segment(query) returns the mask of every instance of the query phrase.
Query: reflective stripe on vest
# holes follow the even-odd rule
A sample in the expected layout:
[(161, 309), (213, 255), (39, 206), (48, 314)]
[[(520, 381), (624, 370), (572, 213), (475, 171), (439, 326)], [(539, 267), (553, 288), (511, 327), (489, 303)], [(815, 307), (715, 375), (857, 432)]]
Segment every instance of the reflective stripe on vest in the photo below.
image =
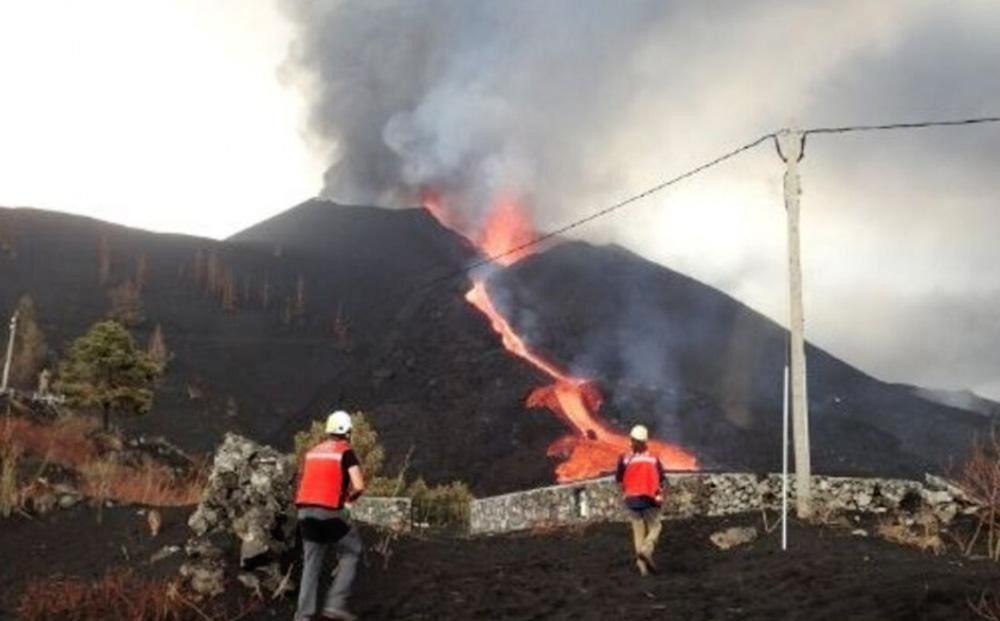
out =
[(625, 457), (625, 470), (623, 478), (624, 493), (626, 497), (632, 497), (647, 496), (653, 498), (660, 492), (660, 482), (659, 461), (657, 457), (646, 453), (635, 454)]
[(306, 453), (303, 462), (299, 486), (296, 498), (296, 505), (310, 505), (334, 509), (342, 509), (345, 493), (343, 488), (344, 472), (342, 466), (343, 455), (351, 448), (348, 442), (341, 440), (329, 440), (318, 445)]

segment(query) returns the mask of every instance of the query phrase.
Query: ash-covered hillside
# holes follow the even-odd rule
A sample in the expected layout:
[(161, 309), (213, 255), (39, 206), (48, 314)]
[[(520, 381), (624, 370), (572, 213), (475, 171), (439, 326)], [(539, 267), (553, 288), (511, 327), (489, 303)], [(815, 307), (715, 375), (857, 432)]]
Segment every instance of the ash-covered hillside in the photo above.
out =
[[(698, 454), (706, 468), (780, 469), (781, 394), (786, 352), (786, 330), (723, 292), (614, 246), (600, 247), (573, 241), (521, 261), (491, 278), (490, 289), (502, 310), (529, 341), (581, 376), (599, 378), (610, 400), (603, 411), (624, 426), (640, 421)], [(983, 415), (924, 398), (910, 387), (884, 383), (810, 344), (807, 349), (813, 468), (823, 473), (916, 476), (960, 463), (975, 436), (987, 428)]]
[[(309, 201), (223, 241), (139, 231), (78, 217), (27, 209), (0, 209), (0, 309), (6, 316), (23, 293), (33, 298), (50, 347), (50, 361), (93, 322), (111, 314), (123, 316), (143, 343), (158, 325), (173, 356), (153, 413), (127, 425), (137, 431), (164, 435), (189, 449), (208, 450), (230, 429), (288, 449), (295, 433), (333, 406), (369, 411), (383, 437), (394, 468), (411, 452), (411, 472), (432, 482), (463, 479), (482, 495), (552, 482), (554, 464), (545, 450), (569, 428), (549, 411), (524, 407), (525, 397), (551, 379), (505, 350), (485, 319), (463, 297), (472, 284), (458, 272), (476, 257), (474, 248), (421, 210), (391, 210)], [(783, 329), (724, 294), (618, 248), (569, 242), (495, 272), (488, 285), (501, 310), (534, 348), (578, 373), (596, 378), (608, 399), (601, 414), (623, 427), (634, 421), (652, 422), (661, 436), (695, 452), (706, 467), (772, 469), (779, 464), (781, 366), (785, 357)], [(917, 474), (960, 456), (987, 418), (921, 399), (913, 391), (883, 383), (812, 347), (809, 359), (815, 465), (821, 472)]]
[(334, 406), (369, 411), (382, 434), (393, 468), (412, 449), (410, 473), (432, 481), (467, 480), (478, 493), (502, 491), (551, 482), (552, 465), (544, 450), (564, 430), (559, 422), (543, 415), (525, 415), (523, 397), (539, 382), (534, 370), (505, 355), (478, 314), (461, 298), (467, 284), (460, 279), (435, 288), (420, 288), (426, 279), (459, 270), (472, 254), (465, 242), (419, 210), (398, 211), (345, 207), (318, 201), (300, 205), (227, 241), (148, 233), (79, 217), (27, 209), (0, 209), (0, 311), (7, 317), (21, 295), (32, 296), (54, 362), (71, 339), (114, 311), (119, 291), (133, 289), (131, 330), (143, 344), (159, 324), (172, 357), (152, 414), (125, 424), (133, 431), (164, 435), (189, 450), (211, 451), (227, 429), (290, 449), (294, 434)]

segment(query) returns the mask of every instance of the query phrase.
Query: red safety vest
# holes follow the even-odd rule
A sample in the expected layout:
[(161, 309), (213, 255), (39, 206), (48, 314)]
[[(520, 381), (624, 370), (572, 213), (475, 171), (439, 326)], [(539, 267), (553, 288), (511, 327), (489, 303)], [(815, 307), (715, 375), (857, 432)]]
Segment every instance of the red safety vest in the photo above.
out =
[(624, 457), (625, 469), (622, 483), (625, 497), (647, 496), (654, 499), (660, 492), (660, 482), (659, 461), (656, 456), (648, 453), (630, 454)]
[(352, 448), (346, 440), (329, 440), (321, 443), (305, 454), (296, 500), (296, 505), (310, 505), (333, 509), (343, 508), (345, 494), (343, 489), (344, 473), (342, 466), (343, 455)]

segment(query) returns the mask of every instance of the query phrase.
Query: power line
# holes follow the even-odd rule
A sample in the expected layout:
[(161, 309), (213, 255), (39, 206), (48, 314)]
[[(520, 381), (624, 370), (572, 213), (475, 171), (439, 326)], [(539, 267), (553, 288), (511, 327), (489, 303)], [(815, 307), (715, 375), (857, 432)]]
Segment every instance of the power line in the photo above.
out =
[[(500, 253), (484, 257), (459, 270), (428, 281), (397, 295), (408, 294), (466, 274), (480, 267), (492, 264), (501, 259), (539, 245), (548, 240), (557, 237), (645, 198), (681, 181), (713, 167), (770, 139), (776, 139), (778, 132), (771, 132), (756, 139), (645, 190), (641, 192), (539, 236), (529, 241), (510, 248)], [(971, 125), (1000, 122), (1000, 116), (994, 117), (977, 117), (964, 119), (898, 123), (875, 125), (861, 125), (811, 128), (802, 131), (803, 139), (809, 134), (832, 134), (856, 132)]]
[(803, 135), (816, 134), (831, 134), (856, 132), (926, 128), (971, 125), (1000, 122), (1000, 117), (976, 117), (963, 119), (884, 124), (878, 125), (862, 125), (831, 127), (820, 127), (803, 130)]
[(493, 263), (497, 260), (537, 245), (549, 239), (556, 237), (643, 199), (683, 180), (698, 174), (759, 145), (769, 139), (774, 137), (775, 133), (769, 133), (715, 158), (632, 196), (588, 215), (542, 235), (532, 240), (509, 249), (501, 253), (487, 257), (469, 266), (465, 271), (470, 271), (478, 267)]
[(686, 179), (705, 171), (761, 144), (775, 137), (775, 133), (768, 133), (754, 140), (703, 163), (632, 196), (596, 211), (586, 216), (569, 222), (562, 226), (536, 237), (529, 241), (507, 249), (499, 253), (483, 257), (458, 270), (432, 279), (405, 290), (389, 296), (391, 300), (416, 293), (422, 290), (470, 273), (478, 268), (493, 264), (501, 259), (539, 245), (546, 241), (564, 234), (588, 223), (603, 217), (650, 196)]
[[(539, 245), (650, 196), (688, 178), (696, 175), (757, 146), (768, 140), (776, 140), (779, 132), (770, 132), (758, 138), (629, 197), (541, 235), (529, 241), (509, 248), (499, 253), (483, 257), (459, 269), (390, 295), (368, 310), (463, 276), (479, 268), (495, 263), (499, 260)], [(873, 125), (860, 125), (810, 128), (802, 131), (803, 144), (809, 134), (838, 134), (843, 133), (973, 125), (1000, 122), (1000, 116), (946, 120), (897, 123)]]

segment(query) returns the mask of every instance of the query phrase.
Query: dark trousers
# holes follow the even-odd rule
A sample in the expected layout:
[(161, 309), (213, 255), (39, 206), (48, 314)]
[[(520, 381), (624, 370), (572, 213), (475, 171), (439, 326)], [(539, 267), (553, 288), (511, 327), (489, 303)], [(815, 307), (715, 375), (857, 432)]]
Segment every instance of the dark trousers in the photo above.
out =
[[(296, 619), (308, 619), (322, 611), (334, 612), (347, 610), (347, 603), (357, 571), (357, 567), (362, 551), (362, 542), (357, 529), (341, 518), (323, 519), (306, 517), (300, 520), (300, 530), (303, 540), (303, 569), (300, 584)], [(331, 547), (336, 551), (337, 563), (333, 582), (326, 594), (320, 610), (320, 587), (325, 559)]]

